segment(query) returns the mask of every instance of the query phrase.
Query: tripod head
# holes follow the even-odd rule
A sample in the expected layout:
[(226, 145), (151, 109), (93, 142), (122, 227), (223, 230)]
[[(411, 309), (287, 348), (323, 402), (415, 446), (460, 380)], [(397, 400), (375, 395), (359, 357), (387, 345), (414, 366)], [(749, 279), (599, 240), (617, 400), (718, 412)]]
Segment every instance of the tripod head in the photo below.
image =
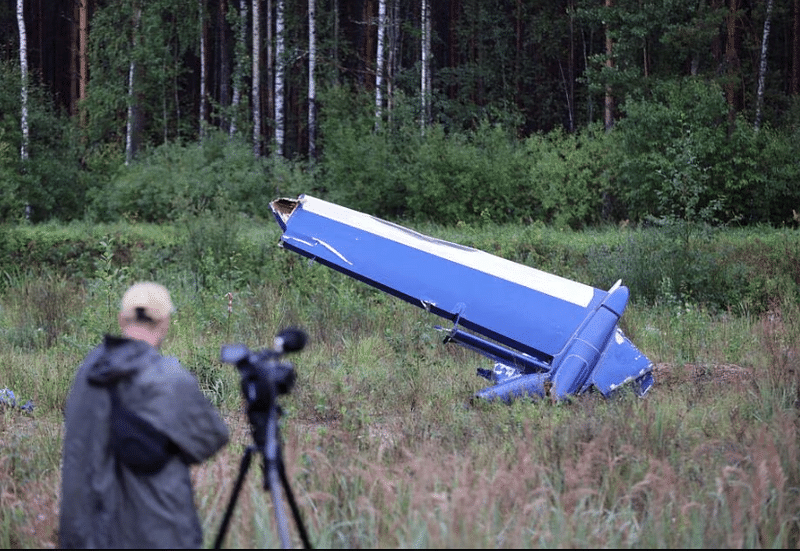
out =
[(222, 345), (220, 358), (222, 362), (235, 365), (241, 374), (241, 387), (250, 412), (269, 410), (277, 396), (289, 393), (296, 379), (296, 375), (292, 364), (280, 360), (284, 354), (302, 350), (306, 343), (306, 335), (302, 330), (294, 328), (285, 328), (275, 337), (274, 348), (255, 352), (243, 344)]

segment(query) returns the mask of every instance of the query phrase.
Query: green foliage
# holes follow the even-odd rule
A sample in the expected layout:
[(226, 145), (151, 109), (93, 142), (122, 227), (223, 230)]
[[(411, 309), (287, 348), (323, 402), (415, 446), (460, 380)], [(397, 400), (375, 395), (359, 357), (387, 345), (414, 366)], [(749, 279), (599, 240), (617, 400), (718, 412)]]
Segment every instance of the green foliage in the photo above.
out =
[[(627, 216), (635, 220), (643, 220), (649, 216), (678, 218), (692, 222), (715, 222), (718, 214), (730, 204), (729, 185), (717, 171), (723, 164), (722, 154), (730, 152), (727, 134), (727, 108), (720, 90), (699, 80), (685, 80), (678, 83), (662, 83), (657, 86), (651, 98), (630, 99), (622, 106), (627, 116), (618, 122), (613, 132), (618, 135), (619, 146), (614, 149), (616, 170), (615, 182), (618, 195), (626, 206)], [(730, 157), (725, 155), (725, 163), (730, 163)], [(732, 213), (725, 222), (737, 215)]]
[(791, 206), (800, 199), (791, 183), (800, 169), (790, 158), (793, 149), (791, 136), (767, 129), (757, 132), (739, 118), (730, 122), (728, 108), (719, 87), (700, 80), (684, 79), (679, 82), (660, 81), (654, 88), (650, 97), (629, 98), (623, 106), (626, 116), (618, 122), (612, 133), (613, 180), (616, 196), (625, 208), (622, 216), (639, 221), (654, 217), (702, 224), (749, 223), (785, 224), (792, 219)]
[[(324, 154), (321, 166), (321, 181), (316, 184), (331, 200), (358, 210), (367, 211), (379, 216), (396, 216), (403, 213), (406, 191), (395, 177), (399, 168), (409, 158), (399, 157), (390, 132), (372, 132), (375, 124), (374, 113), (367, 95), (349, 94), (345, 88), (333, 87), (321, 92), (321, 99), (326, 108), (320, 113), (320, 140)], [(413, 134), (407, 136), (416, 142)], [(402, 147), (402, 142), (396, 145)]]
[(800, 164), (797, 153), (797, 144), (800, 139), (800, 125), (792, 131), (786, 130), (777, 130), (767, 127), (760, 130), (751, 147), (755, 149), (753, 172), (758, 175), (745, 189), (748, 193), (746, 206), (742, 209), (745, 220), (749, 223), (766, 223), (776, 227), (786, 226), (797, 227), (800, 220), (800, 188), (797, 184), (800, 179)]
[(759, 231), (722, 229), (673, 221), (641, 229), (624, 231), (622, 243), (599, 243), (586, 251), (588, 283), (602, 288), (607, 287), (619, 278), (632, 290), (632, 301), (650, 305), (667, 303), (690, 304), (718, 313), (724, 311), (762, 313), (781, 297), (800, 301), (800, 261), (800, 253), (793, 230), (763, 234)]
[(530, 162), (529, 187), (519, 200), (524, 203), (537, 206), (536, 218), (557, 228), (569, 227), (575, 229), (599, 224), (601, 220), (604, 193), (607, 193), (608, 163), (608, 149), (604, 134), (589, 130), (573, 134), (567, 134), (562, 131), (554, 131), (545, 135), (537, 134), (527, 139), (525, 144)]
[[(181, 117), (180, 113), (190, 113), (195, 108), (188, 94), (181, 93), (181, 85), (189, 70), (184, 57), (197, 47), (198, 4), (189, 0), (157, 0), (139, 4), (112, 2), (101, 3), (93, 13), (89, 57), (92, 74), (88, 84), (87, 98), (83, 106), (88, 114), (89, 126), (86, 130), (89, 143), (125, 143), (128, 106), (135, 101), (136, 108), (148, 115), (141, 119), (144, 127), (140, 129), (145, 145), (163, 143), (169, 139), (197, 136), (199, 128), (196, 117)], [(131, 97), (129, 87), (129, 74), (131, 63), (135, 64), (135, 100)], [(133, 12), (137, 7), (140, 11), (139, 17)]]
[(507, 222), (531, 217), (531, 206), (518, 200), (526, 171), (525, 157), (521, 148), (504, 127), (483, 122), (475, 130), (448, 134), (442, 125), (429, 126), (422, 131), (410, 111), (405, 109), (401, 101), (392, 118), (392, 125), (374, 130), (374, 116), (364, 95), (356, 103), (339, 88), (328, 92), (326, 115), (322, 123), (325, 156), (321, 167), (321, 180), (330, 200), (383, 217), (419, 220), (434, 220), (443, 224), (480, 221)]
[(415, 164), (406, 170), (408, 217), (418, 220), (435, 220), (441, 224), (450, 225), (460, 222), (502, 223), (533, 218), (532, 205), (519, 198), (525, 182), (526, 163), (522, 149), (503, 126), (483, 122), (473, 131), (447, 136), (439, 125), (427, 129), (416, 153)]
[(91, 206), (93, 216), (100, 221), (115, 220), (122, 216), (141, 221), (159, 221), (178, 220), (188, 212), (201, 212), (208, 209), (213, 211), (218, 197), (235, 205), (240, 212), (259, 217), (269, 215), (268, 202), (274, 198), (276, 186), (269, 178), (269, 166), (266, 160), (255, 158), (247, 145), (220, 133), (215, 133), (199, 144), (170, 143), (156, 148), (127, 167), (121, 167), (108, 188), (95, 190)]
[(4, 61), (0, 66), (0, 110), (4, 115), (0, 120), (0, 221), (24, 219), (26, 205), (30, 207), (27, 218), (34, 222), (52, 219), (57, 220), (70, 220), (82, 217), (84, 213), (85, 193), (84, 181), (80, 174), (78, 141), (74, 135), (72, 123), (53, 106), (53, 99), (32, 78), (28, 85), (28, 116), (29, 140), (27, 149), (28, 160), (21, 159), (22, 139), (21, 123), (20, 76), (19, 68)]

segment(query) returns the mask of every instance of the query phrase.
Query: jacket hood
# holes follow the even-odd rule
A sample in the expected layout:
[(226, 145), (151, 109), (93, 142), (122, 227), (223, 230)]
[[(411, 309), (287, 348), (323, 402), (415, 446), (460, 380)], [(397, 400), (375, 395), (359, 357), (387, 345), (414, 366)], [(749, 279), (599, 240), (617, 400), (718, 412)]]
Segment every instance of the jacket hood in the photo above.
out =
[(89, 370), (87, 375), (89, 382), (99, 385), (107, 385), (128, 377), (144, 369), (158, 359), (159, 355), (158, 351), (147, 342), (116, 336), (106, 335), (103, 344), (99, 349), (96, 357), (90, 364)]

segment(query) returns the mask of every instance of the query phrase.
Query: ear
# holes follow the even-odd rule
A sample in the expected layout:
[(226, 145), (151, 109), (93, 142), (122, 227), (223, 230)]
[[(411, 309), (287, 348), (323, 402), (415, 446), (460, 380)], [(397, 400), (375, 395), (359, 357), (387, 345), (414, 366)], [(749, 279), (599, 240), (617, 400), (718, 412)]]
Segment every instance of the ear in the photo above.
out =
[(166, 317), (158, 321), (158, 322), (157, 326), (159, 331), (166, 335), (169, 330), (171, 317), (168, 314)]

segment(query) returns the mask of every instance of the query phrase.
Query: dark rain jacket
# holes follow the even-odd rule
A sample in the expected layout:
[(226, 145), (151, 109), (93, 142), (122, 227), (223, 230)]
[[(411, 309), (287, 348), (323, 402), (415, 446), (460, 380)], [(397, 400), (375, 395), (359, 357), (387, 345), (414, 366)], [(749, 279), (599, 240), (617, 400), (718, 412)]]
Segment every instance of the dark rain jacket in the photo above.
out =
[[(88, 354), (78, 371), (66, 403), (60, 510), (59, 544), (63, 548), (195, 548), (203, 546), (202, 530), (195, 506), (189, 466), (209, 458), (228, 442), (228, 431), (217, 411), (201, 391), (194, 376), (182, 367), (175, 358), (164, 357), (146, 342), (106, 335), (103, 343)], [(174, 452), (156, 474), (136, 474), (116, 456), (110, 439), (112, 402), (109, 387), (116, 385), (120, 404), (170, 438)]]

